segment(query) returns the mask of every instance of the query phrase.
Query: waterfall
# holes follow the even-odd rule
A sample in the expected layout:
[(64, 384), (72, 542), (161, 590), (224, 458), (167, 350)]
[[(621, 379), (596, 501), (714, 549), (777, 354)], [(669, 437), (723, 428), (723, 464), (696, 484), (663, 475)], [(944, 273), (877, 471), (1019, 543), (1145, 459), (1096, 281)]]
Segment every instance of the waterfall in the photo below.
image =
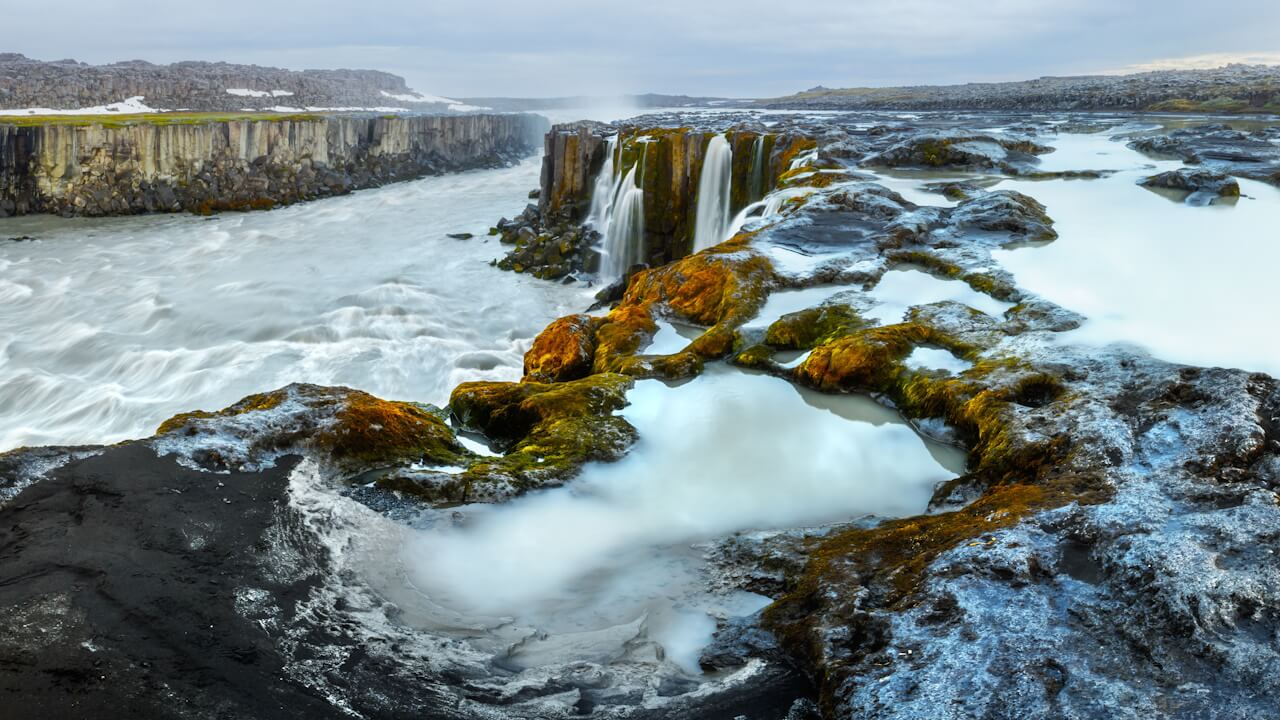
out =
[(769, 220), (780, 216), (785, 203), (790, 200), (812, 194), (816, 190), (806, 187), (781, 189), (768, 194), (765, 198), (749, 204), (735, 216), (730, 223), (726, 232), (727, 237), (731, 237), (741, 231), (748, 222), (756, 220)]
[(732, 178), (732, 149), (726, 135), (714, 136), (709, 143), (703, 163), (697, 199), (696, 221), (693, 248), (695, 252), (714, 246), (728, 239), (727, 233), (731, 222), (730, 194)]
[(788, 170), (795, 170), (804, 167), (810, 166), (818, 157), (818, 150), (814, 149), (802, 155), (795, 157), (791, 162)]
[(637, 183), (637, 171), (643, 163), (638, 162), (627, 174), (620, 184), (611, 209), (603, 244), (602, 277), (611, 279), (623, 277), (631, 266), (643, 262), (644, 211), (643, 206), (644, 191)]
[(752, 150), (751, 189), (751, 200), (762, 200), (768, 189), (765, 183), (765, 168), (766, 164), (765, 151), (765, 135), (761, 134), (756, 137)]
[(620, 178), (615, 170), (615, 161), (614, 157), (618, 146), (618, 135), (614, 135), (606, 139), (606, 157), (593, 186), (590, 209), (587, 218), (586, 223), (603, 234), (607, 226), (608, 218)]
[(731, 237), (739, 232), (750, 219), (760, 219), (768, 217), (768, 213), (763, 213), (756, 215), (757, 211), (767, 207), (765, 200), (759, 200), (748, 205), (734, 217), (729, 226), (726, 234)]
[(623, 174), (618, 134), (607, 139), (605, 160), (594, 183), (590, 208), (585, 222), (602, 235), (600, 276), (607, 280), (621, 278), (631, 266), (644, 262), (643, 249), (643, 191), (640, 186), (648, 144), (643, 145), (641, 157), (629, 172)]

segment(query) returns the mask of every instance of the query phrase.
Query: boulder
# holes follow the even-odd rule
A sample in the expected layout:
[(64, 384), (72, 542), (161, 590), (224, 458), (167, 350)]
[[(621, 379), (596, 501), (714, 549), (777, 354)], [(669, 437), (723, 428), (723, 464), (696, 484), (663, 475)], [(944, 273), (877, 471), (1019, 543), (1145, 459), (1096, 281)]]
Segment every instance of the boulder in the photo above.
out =
[(1145, 187), (1173, 190), (1186, 193), (1185, 202), (1192, 205), (1207, 205), (1219, 198), (1238, 198), (1241, 193), (1238, 181), (1227, 175), (1207, 169), (1199, 168), (1182, 168), (1147, 177), (1139, 183)]

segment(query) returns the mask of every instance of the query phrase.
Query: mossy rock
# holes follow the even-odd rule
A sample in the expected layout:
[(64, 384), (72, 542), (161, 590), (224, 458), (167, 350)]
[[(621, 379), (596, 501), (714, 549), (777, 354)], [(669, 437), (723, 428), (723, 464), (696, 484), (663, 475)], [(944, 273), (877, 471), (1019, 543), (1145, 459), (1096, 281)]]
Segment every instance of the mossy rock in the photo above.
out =
[(557, 383), (523, 382), (519, 383), (475, 382), (460, 384), (452, 393), (450, 406), (463, 425), (505, 445), (508, 452), (503, 456), (473, 463), (463, 475), (464, 483), (507, 482), (522, 490), (569, 479), (587, 462), (617, 460), (636, 439), (636, 431), (625, 419), (613, 414), (627, 404), (626, 391), (632, 387), (633, 380), (625, 375), (603, 373), (576, 380)]
[[(618, 372), (643, 377), (668, 377), (676, 362), (637, 361), (641, 347), (656, 331), (655, 312), (709, 328), (683, 351), (704, 360), (722, 358), (732, 351), (737, 341), (737, 328), (755, 316), (779, 282), (770, 260), (748, 248), (749, 234), (742, 234), (721, 245), (662, 267), (637, 273), (631, 280), (621, 302), (606, 318), (596, 333), (595, 372)], [(694, 364), (685, 362), (682, 367), (693, 368)]]
[(343, 408), (336, 413), (336, 423), (316, 437), (313, 444), (327, 451), (331, 458), (339, 464), (361, 466), (382, 466), (419, 461), (447, 465), (465, 462), (471, 454), (459, 444), (453, 431), (443, 420), (424, 406), (414, 403), (383, 400), (359, 391), (351, 391)]
[(594, 361), (596, 346), (596, 331), (605, 320), (583, 314), (561, 317), (552, 322), (535, 340), (531, 348), (524, 356), (524, 375), (526, 380), (538, 382), (558, 382), (579, 379), (590, 374)]
[(156, 435), (163, 435), (187, 427), (192, 420), (237, 416), (252, 412), (268, 410), (278, 407), (287, 397), (287, 390), (282, 389), (270, 392), (251, 395), (222, 410), (214, 412), (199, 410), (178, 414), (162, 422), (155, 432)]
[(853, 308), (844, 304), (829, 304), (803, 310), (782, 316), (767, 329), (764, 342), (773, 347), (783, 349), (806, 350), (830, 338), (847, 334), (866, 327), (870, 324)]
[(342, 475), (349, 476), (374, 469), (419, 462), (442, 465), (466, 463), (472, 455), (457, 442), (456, 436), (436, 408), (409, 402), (387, 401), (358, 390), (298, 384), (267, 393), (251, 395), (220, 411), (194, 411), (177, 415), (163, 422), (157, 430), (157, 435), (182, 434), (193, 436), (203, 432), (219, 432), (219, 421), (279, 410), (285, 411), (279, 416), (264, 415), (260, 420), (252, 419), (251, 425), (257, 425), (254, 443), (262, 449), (296, 447), (315, 450)]

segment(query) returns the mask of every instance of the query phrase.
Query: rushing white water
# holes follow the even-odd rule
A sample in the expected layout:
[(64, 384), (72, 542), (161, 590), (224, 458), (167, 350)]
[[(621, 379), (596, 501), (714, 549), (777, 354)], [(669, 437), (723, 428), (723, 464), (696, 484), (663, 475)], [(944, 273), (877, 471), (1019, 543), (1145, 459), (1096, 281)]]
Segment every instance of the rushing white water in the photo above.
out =
[(643, 168), (638, 163), (627, 172), (619, 186), (609, 217), (604, 235), (601, 276), (610, 279), (622, 277), (630, 267), (644, 261), (643, 245), (644, 235), (644, 190), (638, 185), (637, 172)]
[(766, 169), (768, 159), (765, 155), (765, 134), (759, 134), (753, 144), (752, 155), (751, 184), (751, 200), (756, 201), (763, 199), (769, 189), (766, 182)]
[[(111, 442), (150, 434), (163, 419), (181, 411), (221, 408), (248, 394), (298, 381), (355, 386), (382, 396), (443, 404), (454, 384), (470, 379), (518, 379), (526, 345), (551, 319), (584, 306), (580, 290), (496, 270), (487, 264), (504, 250), (484, 234), (489, 223), (519, 207), (521, 197), (538, 182), (538, 163), (531, 159), (514, 168), (435, 177), (267, 212), (229, 213), (207, 218), (179, 215), (94, 220), (29, 217), (0, 220), (0, 238), (29, 235), (36, 241), (0, 241), (0, 451), (22, 445)], [(444, 235), (470, 231), (478, 237), (463, 242)]]
[(759, 598), (710, 596), (698, 574), (702, 561), (689, 544), (741, 531), (805, 526), (855, 518), (863, 515), (900, 516), (922, 511), (935, 487), (963, 466), (958, 452), (925, 442), (892, 412), (861, 396), (823, 397), (773, 377), (744, 373), (716, 364), (694, 380), (674, 388), (657, 381), (641, 381), (631, 393), (623, 415), (640, 430), (640, 443), (618, 463), (592, 465), (569, 486), (521, 498), (501, 506), (464, 508), (464, 521), (433, 523), (404, 547), (410, 581), (439, 608), (434, 621), (500, 632), (511, 624), (544, 631), (561, 647), (571, 635), (576, 656), (603, 658), (620, 656), (641, 623), (646, 637), (662, 644), (669, 659), (695, 673), (697, 653), (715, 627), (707, 612), (749, 613), (763, 604)]
[(602, 234), (607, 226), (609, 216), (620, 179), (615, 166), (615, 156), (618, 151), (619, 135), (613, 135), (606, 139), (605, 159), (593, 185), (590, 207), (586, 222)]
[(776, 190), (768, 194), (762, 199), (749, 204), (733, 217), (724, 233), (725, 239), (731, 238), (749, 224), (758, 223), (767, 224), (781, 215), (784, 204), (789, 200), (813, 194), (816, 190), (811, 187), (797, 187)]
[(633, 266), (644, 262), (644, 193), (641, 187), (648, 145), (639, 141), (642, 152), (636, 164), (623, 175), (620, 162), (619, 138), (616, 134), (606, 140), (606, 158), (594, 184), (590, 208), (586, 222), (602, 234), (600, 250), (601, 262), (599, 273), (606, 281), (622, 277)]
[(701, 170), (697, 200), (695, 231), (693, 247), (695, 252), (717, 245), (726, 240), (732, 219), (730, 199), (732, 176), (732, 148), (725, 135), (716, 135), (709, 142)]

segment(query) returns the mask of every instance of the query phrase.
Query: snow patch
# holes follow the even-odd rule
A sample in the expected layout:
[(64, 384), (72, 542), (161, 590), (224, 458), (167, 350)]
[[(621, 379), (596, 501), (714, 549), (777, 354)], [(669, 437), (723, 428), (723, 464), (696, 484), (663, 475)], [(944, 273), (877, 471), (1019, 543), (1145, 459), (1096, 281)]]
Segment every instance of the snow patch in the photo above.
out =
[(73, 109), (34, 108), (16, 109), (0, 109), (0, 116), (79, 115), (118, 114), (167, 112), (147, 106), (144, 102), (144, 96), (134, 96), (120, 102), (97, 106)]
[(292, 91), (279, 90), (263, 91), (241, 88), (232, 88), (224, 90), (228, 94), (243, 97), (265, 98), (268, 97), (287, 97), (295, 95)]

